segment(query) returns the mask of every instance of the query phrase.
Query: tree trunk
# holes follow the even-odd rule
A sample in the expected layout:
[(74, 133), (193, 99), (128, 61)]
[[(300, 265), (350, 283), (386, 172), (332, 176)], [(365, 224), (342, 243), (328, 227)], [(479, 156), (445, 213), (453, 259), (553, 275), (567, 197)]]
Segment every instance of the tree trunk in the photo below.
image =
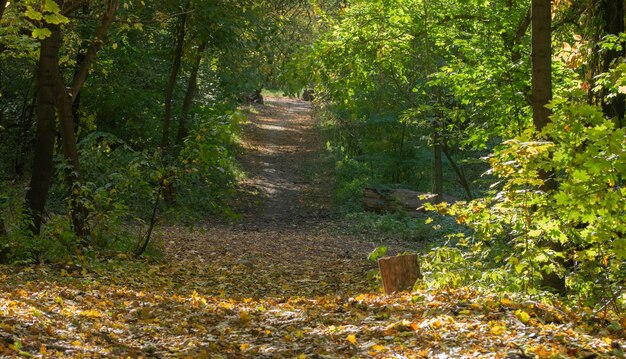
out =
[(36, 96), (31, 94), (31, 89), (36, 92), (36, 81), (37, 75), (35, 73), (31, 82), (28, 87), (29, 88), (24, 95), (24, 101), (22, 105), (22, 110), (18, 124), (18, 131), (14, 162), (14, 173), (17, 177), (21, 177), (24, 173), (24, 169), (26, 165), (25, 158), (27, 157), (26, 152), (31, 150), (30, 137), (27, 135), (32, 127), (36, 106)]
[(80, 238), (84, 238), (87, 233), (86, 221), (88, 213), (86, 208), (82, 205), (80, 189), (80, 165), (74, 126), (72, 99), (67, 93), (60, 73), (58, 73), (56, 82), (57, 90), (57, 106), (59, 114), (60, 124), (61, 139), (64, 157), (68, 161), (70, 166), (67, 171), (66, 175), (70, 194), (70, 207), (73, 231)]
[(524, 16), (521, 20), (517, 27), (516, 31), (511, 41), (508, 41), (507, 47), (509, 47), (511, 54), (511, 60), (512, 64), (517, 64), (522, 56), (519, 46), (531, 22), (531, 9), (528, 9)]
[(443, 176), (442, 153), (442, 147), (439, 136), (438, 131), (438, 124), (436, 123), (433, 130), (434, 152), (433, 193), (437, 195), (436, 199), (436, 203), (440, 203), (443, 193)]
[(462, 170), (458, 166), (452, 157), (446, 144), (443, 144), (442, 150), (449, 162), (456, 174), (459, 182), (466, 192), (469, 200), (473, 200), (473, 196), (468, 182)]
[[(185, 35), (186, 31), (187, 11), (190, 5), (190, 1), (187, 1), (185, 8), (185, 12), (181, 15), (179, 26), (177, 32), (176, 45), (170, 76), (165, 91), (165, 97), (162, 138), (161, 150), (164, 158), (167, 156), (169, 148), (169, 143), (172, 106), (172, 102), (176, 81), (181, 65), (183, 53)], [(167, 191), (165, 196), (167, 199)]]
[[(177, 32), (176, 46), (170, 75), (165, 92), (165, 102), (161, 149), (163, 160), (166, 164), (169, 153), (171, 116), (172, 110), (172, 102), (176, 81), (181, 65), (183, 53), (185, 35), (186, 31), (187, 12), (190, 6), (190, 1), (186, 2), (185, 11), (181, 16), (179, 26)], [(166, 203), (170, 206), (175, 203), (175, 189), (173, 185), (166, 177), (160, 181), (164, 183), (163, 196)]]
[[(604, 24), (604, 35), (613, 35), (618, 36), (624, 32), (624, 0), (602, 0), (601, 5)], [(610, 118), (616, 118), (619, 127), (623, 126), (625, 107), (625, 95), (620, 93), (611, 99), (607, 99), (608, 92), (605, 88), (603, 92), (602, 103), (602, 108), (605, 115)], [(604, 51), (602, 61), (602, 71), (607, 74), (616, 59), (623, 57), (626, 53), (626, 49), (623, 48), (618, 50), (614, 49)]]
[(0, 19), (1, 21), (6, 7), (7, 5), (8, 0), (0, 0)]
[(58, 55), (61, 42), (61, 33), (59, 25), (47, 25), (52, 35), (41, 41), (40, 54), (37, 72), (37, 93), (36, 110), (37, 124), (33, 166), (30, 183), (25, 196), (25, 206), (30, 217), (30, 230), (35, 236), (40, 233), (42, 218), (53, 174), (53, 155), (54, 151), (56, 119), (55, 102), (55, 80), (59, 72), (58, 63)]
[[(442, 149), (439, 132), (440, 128), (439, 123), (443, 118), (442, 114), (436, 113), (441, 111), (435, 111), (437, 117), (433, 124), (432, 132), (433, 148), (434, 159), (433, 170), (432, 192), (437, 195), (436, 199), (436, 203), (439, 203), (443, 194), (443, 176), (442, 153)], [(425, 57), (428, 61), (428, 70), (429, 74), (433, 74), (435, 71), (435, 66), (427, 48), (436, 46), (427, 35), (427, 43)], [(423, 1), (424, 17), (424, 27), (427, 34), (430, 26), (428, 24), (429, 16), (429, 12), (428, 1)], [(435, 86), (432, 90), (435, 95), (436, 103), (441, 103), (441, 97), (438, 88)]]
[[(37, 106), (37, 130), (32, 177), (26, 195), (26, 207), (31, 219), (31, 230), (33, 234), (40, 234), (42, 217), (53, 173), (53, 158), (55, 137), (56, 117), (55, 104), (58, 108), (61, 127), (61, 137), (64, 154), (72, 167), (70, 176), (72, 196), (79, 195), (72, 189), (79, 177), (79, 163), (72, 112), (72, 105), (87, 77), (89, 71), (109, 27), (113, 21), (119, 4), (119, 0), (106, 0), (107, 8), (96, 31), (95, 36), (75, 74), (69, 87), (65, 87), (59, 65), (59, 51), (62, 39), (59, 25), (45, 24), (52, 34), (41, 42), (40, 56), (38, 69)], [(72, 198), (72, 220), (75, 232), (80, 236), (84, 235), (86, 212), (77, 198)], [(71, 13), (79, 7), (69, 6), (66, 10)], [(66, 17), (70, 13), (63, 12)]]
[(177, 148), (181, 146), (184, 140), (188, 136), (189, 130), (189, 115), (194, 99), (197, 86), (198, 74), (203, 54), (206, 48), (207, 42), (203, 41), (198, 48), (192, 69), (189, 77), (187, 89), (184, 100), (176, 139)]
[[(552, 97), (551, 64), (551, 0), (532, 0), (531, 9), (531, 71), (533, 123), (539, 133), (550, 121), (551, 110), (546, 107)], [(542, 271), (543, 285), (552, 289), (561, 294), (565, 294), (565, 278), (557, 273), (549, 273)], [(539, 175), (543, 182), (540, 190), (547, 192), (554, 190), (556, 186), (553, 173), (541, 171)], [(546, 244), (550, 249), (560, 253), (563, 249), (559, 243), (551, 241)]]
[(531, 21), (531, 61), (532, 77), (531, 81), (532, 91), (532, 99), (533, 121), (535, 127), (537, 131), (541, 131), (545, 125), (549, 123), (551, 111), (546, 106), (550, 101), (552, 97), (551, 64), (551, 4), (550, 0), (532, 0)]
[(86, 79), (98, 52), (101, 47), (107, 32), (115, 17), (120, 0), (107, 0), (107, 7), (95, 32), (95, 38), (91, 43), (84, 54), (79, 53), (77, 57), (77, 63), (71, 83), (67, 88), (64, 84), (62, 74), (58, 72), (56, 81), (57, 91), (57, 106), (59, 110), (59, 115), (64, 156), (69, 162), (71, 167), (68, 172), (68, 181), (71, 199), (70, 204), (73, 230), (79, 238), (85, 238), (88, 234), (87, 222), (88, 210), (82, 203), (80, 189), (80, 166), (76, 136), (78, 129), (78, 125), (75, 121), (80, 99), (80, 91)]

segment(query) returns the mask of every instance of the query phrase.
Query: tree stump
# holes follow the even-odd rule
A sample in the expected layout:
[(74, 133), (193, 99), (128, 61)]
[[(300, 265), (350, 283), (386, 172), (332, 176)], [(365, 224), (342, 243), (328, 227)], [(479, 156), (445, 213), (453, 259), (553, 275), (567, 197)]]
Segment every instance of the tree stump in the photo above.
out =
[(402, 255), (390, 257), (383, 257), (378, 260), (378, 264), (382, 279), (385, 293), (390, 294), (411, 289), (414, 285), (416, 281), (422, 277), (420, 272), (416, 254), (408, 254), (406, 255)]

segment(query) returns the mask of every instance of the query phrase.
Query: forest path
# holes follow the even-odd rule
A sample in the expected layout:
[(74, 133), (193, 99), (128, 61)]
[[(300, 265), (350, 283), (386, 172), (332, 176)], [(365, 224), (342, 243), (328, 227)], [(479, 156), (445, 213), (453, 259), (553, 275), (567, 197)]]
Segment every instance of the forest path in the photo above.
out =
[(208, 289), (210, 294), (222, 293), (230, 296), (265, 297), (334, 295), (368, 291), (372, 284), (365, 274), (375, 265), (366, 260), (367, 255), (376, 245), (351, 236), (337, 234), (337, 223), (332, 219), (330, 178), (321, 172), (323, 143), (315, 121), (311, 115), (311, 103), (280, 97), (267, 97), (264, 105), (254, 105), (249, 108), (248, 122), (244, 127), (242, 145), (245, 150), (240, 161), (247, 176), (240, 185), (240, 189), (232, 206), (241, 217), (235, 224), (210, 224), (192, 231), (182, 228), (164, 228), (165, 247), (168, 257), (178, 262), (182, 261), (202, 269), (197, 272), (198, 280), (213, 284)]
[(319, 174), (323, 144), (312, 113), (311, 103), (283, 97), (265, 97), (265, 106), (253, 105), (250, 109), (249, 121), (244, 130), (243, 145), (246, 151), (241, 159), (244, 170), (249, 176), (242, 184), (243, 191), (258, 196), (257, 200), (244, 195), (239, 197), (239, 201), (235, 205), (236, 212), (241, 213), (243, 217), (241, 222), (247, 225), (263, 227), (272, 226), (283, 227), (287, 224), (309, 224), (320, 219), (325, 219), (331, 216), (329, 178)]
[(477, 358), (623, 357), (624, 335), (611, 328), (626, 327), (626, 320), (609, 322), (606, 317), (590, 317), (591, 311), (553, 307), (546, 302), (465, 288), (453, 289), (425, 289), (388, 296), (373, 291), (365, 273), (375, 265), (364, 258), (375, 245), (354, 236), (338, 234), (341, 224), (329, 217), (327, 178), (314, 176), (309, 166), (319, 166), (321, 146), (307, 105), (293, 100), (268, 98), (268, 106), (255, 108), (259, 113), (251, 117), (243, 138), (247, 150), (241, 160), (249, 176), (242, 184), (235, 208), (243, 212), (239, 224), (208, 224), (197, 227), (160, 227), (158, 236), (169, 260), (133, 259), (121, 253), (105, 262), (78, 257), (75, 262), (44, 265), (0, 266), (0, 358), (34, 357), (39, 358), (115, 357), (154, 358)]

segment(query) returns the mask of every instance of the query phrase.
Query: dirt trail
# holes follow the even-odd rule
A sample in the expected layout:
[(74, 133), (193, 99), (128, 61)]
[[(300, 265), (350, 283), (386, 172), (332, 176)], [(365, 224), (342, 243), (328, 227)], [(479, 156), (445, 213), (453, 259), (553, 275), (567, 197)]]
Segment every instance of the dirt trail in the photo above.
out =
[(319, 174), (320, 161), (323, 144), (311, 115), (311, 104), (288, 98), (268, 97), (263, 106), (254, 106), (250, 109), (249, 122), (244, 128), (243, 145), (245, 149), (241, 162), (247, 177), (241, 184), (239, 193), (232, 207), (242, 216), (236, 224), (211, 225), (191, 231), (181, 228), (168, 228), (162, 237), (167, 238), (166, 253), (177, 262), (184, 261), (189, 265), (201, 267), (197, 275), (213, 285), (207, 290), (232, 296), (256, 297), (337, 295), (369, 290), (371, 283), (366, 277), (366, 272), (374, 266), (365, 259), (375, 245), (350, 236), (337, 234), (330, 204), (329, 178)]
[(247, 151), (242, 159), (243, 167), (249, 178), (241, 185), (250, 193), (259, 195), (256, 200), (242, 195), (235, 207), (243, 216), (243, 223), (263, 226), (272, 225), (283, 227), (287, 223), (296, 223), (303, 224), (308, 221), (327, 218), (332, 213), (329, 206), (330, 200), (327, 177), (315, 176), (319, 164), (322, 145), (314, 121), (311, 117), (311, 105), (307, 102), (287, 98), (267, 97), (264, 106), (255, 106), (252, 111), (259, 114), (252, 114), (244, 133), (244, 147)]

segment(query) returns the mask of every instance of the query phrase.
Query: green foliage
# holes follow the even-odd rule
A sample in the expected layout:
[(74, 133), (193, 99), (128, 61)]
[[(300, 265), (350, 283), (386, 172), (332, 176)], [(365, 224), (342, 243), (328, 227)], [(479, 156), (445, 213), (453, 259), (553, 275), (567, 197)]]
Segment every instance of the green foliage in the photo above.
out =
[(425, 247), (442, 245), (455, 238), (460, 234), (468, 231), (454, 221), (451, 217), (431, 213), (410, 217), (401, 213), (379, 215), (374, 213), (364, 212), (356, 212), (347, 214), (345, 218), (349, 221), (353, 233), (368, 234), (374, 237), (382, 238), (391, 237), (405, 241)]
[(187, 217), (194, 218), (210, 213), (217, 214), (231, 218), (235, 216), (224, 204), (229, 195), (233, 190), (240, 175), (238, 167), (234, 157), (237, 152), (237, 140), (241, 130), (240, 125), (246, 121), (245, 115), (238, 111), (230, 111), (226, 114), (209, 116), (197, 124), (197, 128), (193, 130), (186, 140), (177, 160), (178, 165), (177, 176), (175, 183), (176, 187), (181, 189), (179, 193), (180, 197), (179, 210), (185, 212)]
[(380, 258), (384, 257), (387, 253), (388, 248), (385, 246), (378, 246), (368, 255), (367, 259), (371, 261), (376, 261)]
[[(471, 249), (471, 257), (492, 267), (484, 271), (482, 278), (498, 277), (501, 283), (510, 283), (512, 289), (533, 292), (537, 290), (543, 273), (555, 272), (566, 275), (568, 286), (591, 303), (607, 300), (617, 291), (622, 290), (626, 255), (624, 248), (624, 206), (626, 195), (621, 183), (626, 175), (626, 147), (624, 130), (615, 126), (613, 121), (605, 118), (597, 107), (559, 99), (554, 101), (552, 122), (544, 129), (543, 140), (532, 140), (537, 136), (531, 131), (504, 143), (489, 159), (492, 167), (491, 172), (501, 181), (493, 185), (494, 191), (487, 197), (451, 206), (439, 205), (433, 208), (442, 213), (455, 215), (458, 221), (474, 229), (474, 238), (468, 244)], [(550, 173), (557, 185), (556, 190), (540, 190), (544, 184), (541, 173)]]
[(32, 235), (27, 229), (29, 225), (25, 216), (17, 193), (12, 193), (4, 199), (4, 207), (0, 214), (4, 216), (6, 231), (6, 236), (0, 235), (0, 263), (36, 263), (65, 261), (78, 253), (78, 241), (71, 228), (68, 218), (64, 216), (51, 216), (43, 230), (39, 235)]
[(356, 212), (362, 210), (362, 198), (363, 188), (371, 182), (370, 175), (366, 165), (350, 159), (337, 162), (336, 170), (337, 176), (337, 186), (335, 194), (335, 200), (341, 213), (347, 213)]
[(472, 262), (466, 259), (466, 255), (461, 249), (447, 246), (441, 246), (434, 249), (422, 257), (421, 266), (421, 270), (424, 277), (424, 281), (429, 287), (437, 289), (448, 288), (457, 288), (468, 283), (470, 283), (478, 278), (480, 271), (480, 267), (476, 267)]

